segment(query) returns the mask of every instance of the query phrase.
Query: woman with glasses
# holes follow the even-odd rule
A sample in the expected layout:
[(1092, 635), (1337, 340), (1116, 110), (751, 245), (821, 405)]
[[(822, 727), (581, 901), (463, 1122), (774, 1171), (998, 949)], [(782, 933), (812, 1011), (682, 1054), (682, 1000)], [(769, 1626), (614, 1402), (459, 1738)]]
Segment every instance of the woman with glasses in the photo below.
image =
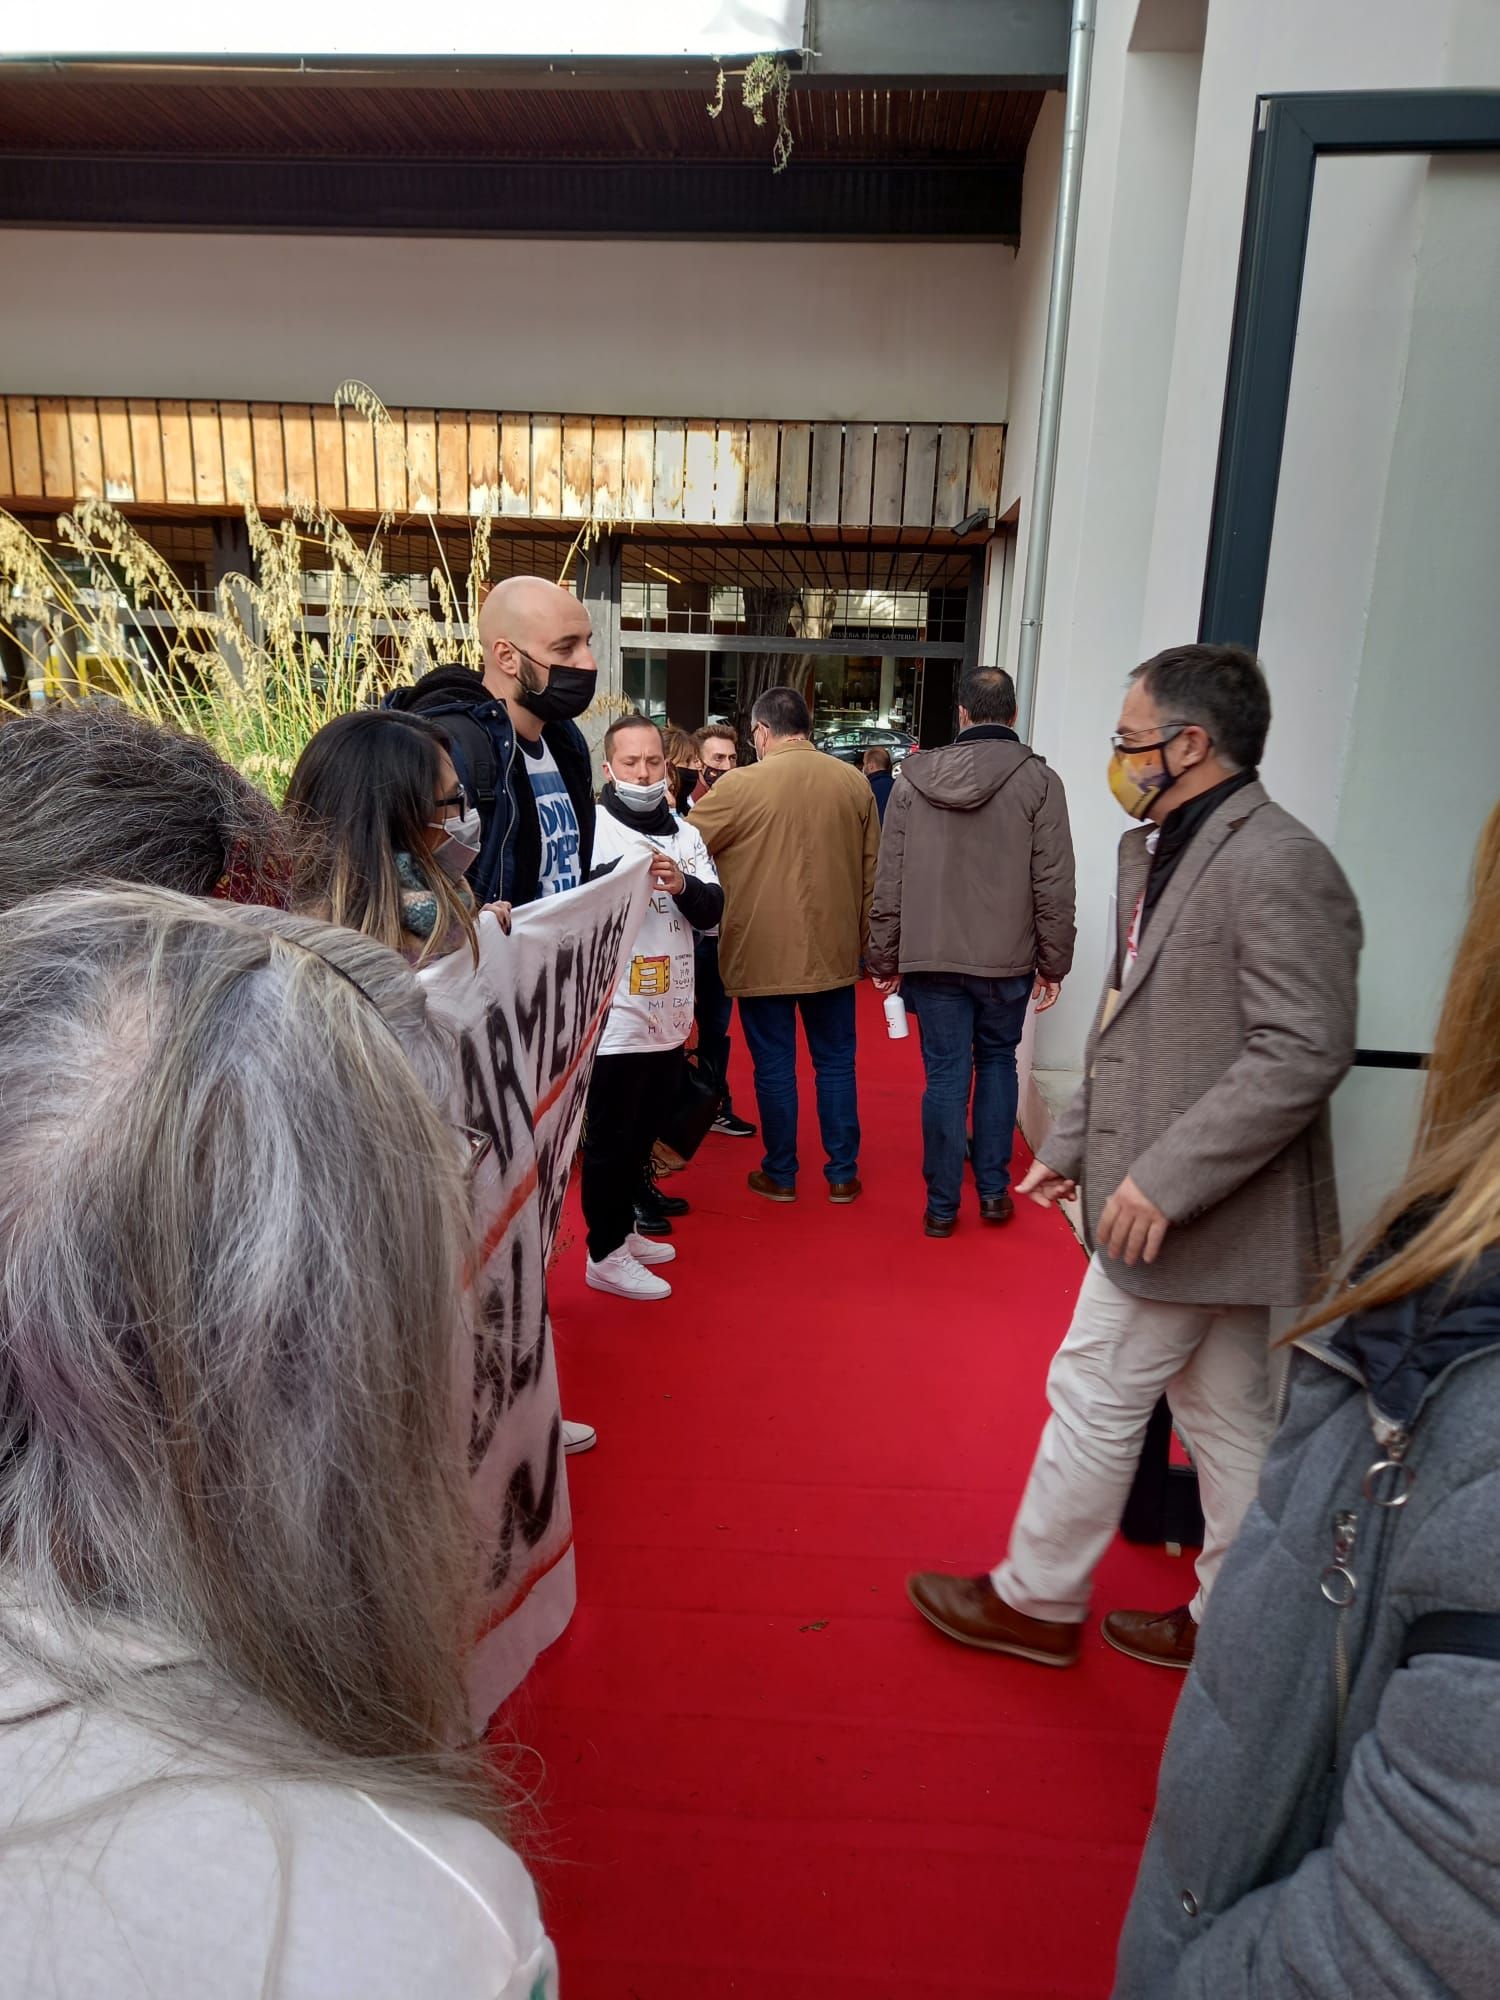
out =
[[(381, 709), (344, 714), (323, 726), (309, 741), (291, 777), (285, 804), (305, 835), (307, 854), (298, 895), (298, 906), (385, 943), (418, 967), (457, 950), (468, 949), (477, 964), (476, 905), (464, 875), (480, 851), (479, 810), (462, 791), (446, 732), (418, 716)], [(508, 905), (490, 906), (508, 929)]]
[(236, 910), (155, 889), (55, 891), (0, 914), (0, 1785), (0, 1992), (40, 2000), (128, 2000), (210, 1993), (218, 2000), (410, 2000), (552, 2000), (556, 1964), (525, 1869), (505, 1840), (506, 1810), (492, 1765), (469, 1737), (463, 1678), (479, 1577), (466, 1471), (468, 1365), (460, 1307), (474, 1141), (450, 1122), (451, 1053), (416, 980), (393, 953), (359, 935), (266, 909)]

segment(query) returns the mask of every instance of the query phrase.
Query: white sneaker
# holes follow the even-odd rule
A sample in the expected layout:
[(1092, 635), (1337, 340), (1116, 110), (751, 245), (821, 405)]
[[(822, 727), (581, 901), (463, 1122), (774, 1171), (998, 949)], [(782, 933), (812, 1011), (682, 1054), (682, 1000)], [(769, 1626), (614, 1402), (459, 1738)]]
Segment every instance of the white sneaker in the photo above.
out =
[(590, 1288), (625, 1298), (647, 1301), (663, 1300), (671, 1295), (671, 1285), (649, 1271), (630, 1250), (628, 1243), (597, 1262), (591, 1259), (587, 1260), (585, 1279)]
[(569, 1455), (581, 1454), (593, 1449), (597, 1443), (597, 1430), (590, 1425), (563, 1419), (562, 1426), (564, 1452)]
[(639, 1263), (648, 1267), (673, 1262), (678, 1252), (672, 1242), (655, 1240), (633, 1232), (627, 1237), (624, 1248)]

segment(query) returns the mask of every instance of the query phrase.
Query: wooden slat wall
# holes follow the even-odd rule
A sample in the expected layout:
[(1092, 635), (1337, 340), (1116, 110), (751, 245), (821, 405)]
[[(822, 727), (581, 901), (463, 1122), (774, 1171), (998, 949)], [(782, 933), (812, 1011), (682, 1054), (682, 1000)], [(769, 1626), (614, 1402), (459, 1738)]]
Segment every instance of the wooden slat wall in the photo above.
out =
[(953, 529), (975, 512), (996, 514), (1004, 454), (1004, 425), (635, 418), (455, 410), (395, 410), (388, 425), (375, 426), (354, 411), (309, 405), (16, 395), (0, 398), (0, 502), (15, 505), (103, 497), (121, 503), (223, 512), (248, 498), (267, 511), (319, 504), (339, 514), (427, 513), (460, 518), (491, 509), (504, 517), (563, 521), (614, 515), (620, 521), (862, 530)]

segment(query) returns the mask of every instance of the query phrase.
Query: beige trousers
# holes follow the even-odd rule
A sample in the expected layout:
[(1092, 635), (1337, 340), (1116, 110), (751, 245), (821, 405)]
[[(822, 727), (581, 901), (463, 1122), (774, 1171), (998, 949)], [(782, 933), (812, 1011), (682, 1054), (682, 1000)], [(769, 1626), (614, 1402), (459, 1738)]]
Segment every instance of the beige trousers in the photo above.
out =
[(1014, 1610), (1043, 1619), (1077, 1622), (1087, 1616), (1093, 1572), (1119, 1526), (1151, 1412), (1164, 1392), (1197, 1468), (1206, 1526), (1191, 1614), (1199, 1619), (1214, 1577), (1255, 1491), (1275, 1421), (1268, 1375), (1269, 1309), (1172, 1303), (1137, 1298), (1114, 1284), (1094, 1257), (1083, 1280), (1072, 1322), (1048, 1374), (1050, 1411), (1019, 1509), (1006, 1557), (991, 1575), (998, 1594)]

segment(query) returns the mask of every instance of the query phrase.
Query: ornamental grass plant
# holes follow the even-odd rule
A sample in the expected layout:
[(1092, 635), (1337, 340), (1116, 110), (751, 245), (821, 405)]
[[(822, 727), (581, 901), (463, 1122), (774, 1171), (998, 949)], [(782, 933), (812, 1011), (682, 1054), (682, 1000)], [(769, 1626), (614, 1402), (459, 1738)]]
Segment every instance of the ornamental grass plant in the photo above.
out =
[[(323, 508), (297, 508), (271, 526), (251, 503), (243, 504), (253, 573), (225, 576), (206, 603), (185, 586), (165, 559), (113, 505), (88, 498), (57, 522), (57, 544), (45, 543), (22, 522), (0, 510), (0, 625), (21, 655), (28, 686), (4, 703), (13, 712), (40, 702), (112, 698), (154, 722), (205, 737), (222, 756), (279, 803), (301, 748), (322, 724), (349, 709), (376, 704), (388, 689), (443, 663), (479, 664), (474, 617), (488, 580), (491, 513), (473, 520), (470, 566), (460, 585), (451, 575), (437, 534), (429, 589), (384, 570), (382, 522), (365, 543)], [(317, 599), (309, 601), (309, 572), (318, 578)]]

